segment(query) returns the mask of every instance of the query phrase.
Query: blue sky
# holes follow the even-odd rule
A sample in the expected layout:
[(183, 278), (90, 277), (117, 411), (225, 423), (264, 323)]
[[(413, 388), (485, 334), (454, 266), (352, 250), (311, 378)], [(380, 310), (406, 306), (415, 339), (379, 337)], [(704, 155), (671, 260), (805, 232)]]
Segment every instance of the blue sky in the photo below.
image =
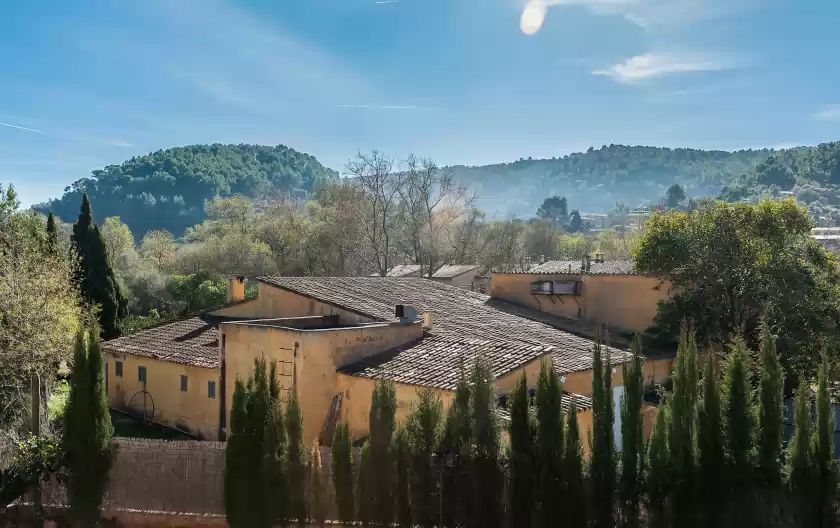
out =
[(612, 143), (730, 149), (800, 145), (840, 139), (840, 123), (839, 3), (829, 0), (185, 0), (34, 0), (4, 3), (0, 17), (0, 183), (15, 183), (25, 205), (60, 195), (66, 185), (100, 167), (170, 146), (215, 142), (282, 144), (310, 153), (339, 171), (356, 151), (377, 148), (399, 160), (411, 153), (432, 157), (441, 164), (486, 164), (528, 157), (551, 157)]

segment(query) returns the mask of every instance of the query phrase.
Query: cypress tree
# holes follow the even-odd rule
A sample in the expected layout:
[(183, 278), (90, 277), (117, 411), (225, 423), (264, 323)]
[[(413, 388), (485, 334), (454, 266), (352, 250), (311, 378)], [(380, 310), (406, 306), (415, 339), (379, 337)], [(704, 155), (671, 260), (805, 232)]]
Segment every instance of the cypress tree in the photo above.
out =
[(596, 340), (594, 348), (592, 401), (593, 399), (593, 428), (591, 440), (590, 477), (592, 484), (592, 510), (594, 526), (601, 528), (612, 528), (614, 524), (614, 499), (616, 483), (616, 456), (614, 444), (614, 407), (611, 386), (611, 369), (608, 348), (602, 347), (600, 340)]
[(489, 363), (480, 357), (475, 360), (471, 378), (472, 396), (471, 416), (473, 445), (472, 476), (473, 508), (471, 525), (477, 528), (491, 528), (501, 526), (503, 517), (502, 499), (503, 479), (500, 463), (500, 428), (492, 374)]
[(793, 498), (801, 526), (807, 526), (816, 524), (813, 514), (812, 504), (814, 503), (812, 495), (814, 470), (814, 459), (812, 437), (812, 423), (810, 389), (804, 378), (800, 377), (794, 400), (794, 432), (792, 438), (787, 447), (787, 474)]
[(232, 528), (246, 528), (249, 524), (249, 495), (246, 483), (249, 477), (248, 457), (249, 441), (247, 429), (247, 402), (249, 395), (242, 380), (237, 375), (232, 401), (228, 436), (225, 448), (224, 494), (227, 521)]
[(374, 463), (371, 456), (371, 448), (370, 441), (366, 441), (363, 445), (360, 454), (360, 469), (358, 474), (357, 487), (357, 504), (356, 509), (358, 513), (357, 518), (365, 526), (369, 526), (375, 522), (375, 485), (374, 481), (375, 475), (375, 468), (372, 467)]
[[(448, 410), (440, 452), (443, 458), (453, 457), (453, 468), (437, 468), (442, 474), (442, 522), (443, 526), (467, 526), (471, 518), (470, 496), (468, 492), (470, 483), (472, 430), (470, 410), (472, 397), (469, 383), (466, 377), (464, 366), (462, 361), (459, 370), (459, 379), (457, 384), (453, 403)], [(437, 463), (444, 463), (441, 459)]]
[(56, 220), (53, 212), (51, 210), (47, 219), (46, 229), (47, 239), (47, 248), (50, 254), (55, 255), (58, 251), (58, 237)]
[(639, 526), (640, 522), (641, 479), (644, 460), (644, 440), (642, 406), (644, 395), (644, 384), (642, 368), (641, 347), (641, 342), (637, 335), (632, 346), (633, 360), (622, 366), (625, 390), (621, 403), (621, 432), (622, 442), (620, 491), (621, 509), (621, 518), (624, 526), (632, 528)]
[(703, 380), (703, 397), (698, 414), (698, 433), (699, 473), (701, 501), (706, 526), (715, 526), (720, 525), (723, 493), (726, 488), (726, 461), (724, 449), (724, 439), (721, 413), (720, 390), (715, 369), (714, 356), (710, 351), (706, 356)]
[(584, 474), (583, 449), (581, 441), (578, 423), (576, 403), (572, 399), (567, 415), (567, 426), (565, 434), (565, 446), (563, 460), (564, 489), (566, 496), (566, 509), (564, 513), (564, 526), (571, 528), (586, 528), (589, 519)]
[(510, 445), (509, 465), (510, 479), (508, 490), (508, 503), (510, 508), (509, 523), (512, 528), (520, 527), (527, 528), (531, 527), (533, 523), (532, 514), (535, 504), (535, 486), (536, 482), (535, 467), (535, 430), (529, 407), (529, 396), (527, 384), (527, 377), (524, 372), (519, 379), (511, 396), (510, 411), (511, 420), (509, 425)]
[(80, 258), (77, 278), (84, 296), (88, 301), (100, 307), (98, 316), (103, 337), (108, 339), (120, 336), (120, 321), (127, 316), (127, 301), (117, 280), (110, 262), (98, 227), (93, 220), (91, 205), (85, 192), (79, 217), (73, 228), (72, 240)]
[(411, 468), (411, 451), (408, 436), (404, 427), (399, 427), (395, 435), (394, 442), (394, 455), (396, 462), (396, 522), (400, 527), (410, 528), (414, 525), (413, 520), (410, 489)]
[(727, 448), (729, 481), (731, 522), (738, 524), (745, 522), (749, 514), (743, 503), (753, 470), (753, 453), (755, 422), (754, 411), (746, 364), (747, 352), (743, 342), (739, 337), (734, 343), (725, 364), (723, 412)]
[(431, 388), (422, 388), (418, 393), (418, 401), (407, 420), (406, 428), (411, 452), (411, 483), (412, 505), (415, 522), (421, 526), (429, 528), (438, 524), (439, 511), (438, 488), (439, 474), (432, 466), (432, 460), (440, 442), (443, 414), (443, 407), (440, 397)]
[(555, 526), (558, 518), (562, 518), (564, 506), (563, 501), (562, 458), (564, 446), (564, 427), (562, 405), (562, 389), (557, 375), (550, 360), (542, 360), (536, 393), (537, 413), (537, 472), (538, 484), (536, 501), (538, 505), (537, 525), (544, 527)]
[(268, 380), (268, 402), (265, 429), (264, 448), (262, 468), (264, 502), (263, 506), (267, 511), (267, 522), (271, 525), (285, 522), (287, 515), (287, 505), (288, 491), (285, 468), (287, 447), (286, 428), (280, 397), (280, 388), (276, 371), (276, 361), (271, 361)]
[(674, 488), (673, 506), (674, 512), (674, 522), (681, 526), (694, 524), (695, 520), (695, 483), (696, 460), (695, 437), (697, 384), (696, 343), (690, 328), (684, 325), (681, 332), (674, 372), (673, 385), (673, 394), (669, 409), (669, 446)]
[(352, 444), (347, 423), (341, 423), (336, 428), (333, 439), (331, 449), (332, 477), (335, 494), (339, 520), (345, 522), (351, 522), (355, 520), (355, 506), (352, 453)]
[(288, 442), (286, 468), (288, 490), (288, 518), (297, 520), (302, 526), (306, 519), (306, 500), (305, 493), (306, 467), (306, 454), (303, 436), (303, 419), (296, 388), (292, 388), (285, 413), (286, 423), (286, 430)]
[(394, 382), (387, 380), (381, 380), (376, 383), (373, 394), (369, 420), (370, 440), (370, 460), (369, 469), (373, 471), (371, 481), (373, 488), (372, 500), (374, 520), (379, 523), (386, 524), (393, 522), (394, 518), (395, 463), (393, 444), (396, 427), (396, 398)]
[(818, 502), (818, 526), (833, 526), (837, 512), (835, 508), (836, 496), (835, 462), (834, 457), (834, 440), (835, 422), (834, 411), (828, 386), (831, 373), (830, 366), (827, 354), (823, 351), (821, 364), (818, 371), (816, 402), (816, 425), (813, 432), (813, 446), (814, 468), (816, 474), (815, 487), (816, 491), (815, 498)]
[(665, 528), (669, 526), (668, 503), (672, 480), (670, 468), (671, 460), (668, 438), (669, 424), (669, 414), (667, 404), (663, 401), (659, 406), (656, 419), (647, 450), (646, 474), (647, 508), (650, 528)]
[(761, 369), (759, 385), (758, 431), (757, 448), (757, 466), (759, 479), (762, 484), (775, 488), (781, 483), (782, 465), (781, 459), (784, 405), (783, 400), (784, 381), (781, 365), (777, 355), (775, 339), (770, 332), (768, 325), (763, 323), (761, 333)]
[(91, 328), (86, 342), (83, 329), (79, 331), (76, 342), (70, 392), (66, 412), (66, 421), (64, 441), (69, 477), (67, 483), (71, 512), (80, 526), (96, 526), (100, 516), (100, 506), (108, 481), (108, 475), (112, 464), (113, 454), (110, 442), (113, 432), (104, 384), (104, 364), (97, 330)]
[(309, 471), (308, 481), (309, 485), (309, 517), (317, 527), (323, 528), (328, 514), (328, 502), (326, 476), (323, 469), (320, 451), (320, 444), (316, 441), (313, 445), (310, 453), (308, 469)]

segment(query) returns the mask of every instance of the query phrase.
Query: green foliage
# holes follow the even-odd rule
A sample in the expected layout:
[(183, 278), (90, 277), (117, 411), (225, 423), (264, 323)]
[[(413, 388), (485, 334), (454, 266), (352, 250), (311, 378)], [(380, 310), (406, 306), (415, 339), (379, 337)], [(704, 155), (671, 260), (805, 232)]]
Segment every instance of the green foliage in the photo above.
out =
[(686, 198), (686, 194), (684, 190), (681, 185), (677, 184), (673, 184), (667, 189), (665, 199), (667, 207), (672, 209), (680, 206), (684, 202)]
[(335, 494), (338, 513), (338, 520), (345, 521), (355, 521), (355, 506), (352, 452), (352, 444), (347, 423), (339, 423), (335, 430), (331, 448), (331, 456), (333, 487)]
[(46, 227), (47, 243), (49, 252), (54, 255), (58, 250), (58, 236), (55, 216), (51, 210), (48, 216)]
[(614, 524), (614, 498), (616, 487), (616, 457), (614, 441), (614, 407), (611, 382), (612, 378), (609, 349), (603, 346), (598, 338), (593, 345), (593, 383), (592, 387), (593, 417), (593, 427), (590, 439), (591, 451), (589, 466), (589, 476), (592, 485), (591, 508), (594, 526), (601, 528), (612, 528)]
[(800, 518), (804, 522), (813, 515), (813, 478), (815, 474), (812, 438), (813, 427), (811, 409), (811, 390), (804, 378), (800, 376), (799, 383), (794, 400), (794, 432), (792, 438), (787, 447), (787, 476), (796, 504)]
[(88, 196), (84, 193), (80, 213), (77, 221), (73, 228), (72, 240), (80, 258), (77, 278), (84, 296), (91, 303), (99, 306), (99, 321), (104, 338), (109, 339), (120, 335), (120, 322), (127, 314), (127, 302), (112, 267), (98, 226), (94, 223), (91, 206)]
[(306, 508), (305, 485), (307, 463), (305, 446), (303, 438), (303, 416), (296, 387), (290, 393), (285, 415), (286, 421), (286, 430), (288, 442), (286, 464), (288, 492), (288, 518), (300, 521), (306, 517)]
[[(308, 476), (309, 491), (307, 495), (309, 500), (308, 511), (308, 519), (314, 522), (317, 527), (323, 527), (327, 518), (329, 505), (328, 506), (329, 495), (328, 497), (327, 478), (322, 463), (319, 443), (315, 442), (310, 452), (308, 468), (309, 475)], [(304, 523), (299, 520), (299, 524), (303, 525)]]
[(7, 468), (0, 470), (0, 508), (4, 508), (24, 495), (31, 486), (42, 480), (46, 480), (53, 475), (60, 476), (64, 463), (61, 445), (58, 439), (52, 436), (30, 436), (18, 444), (18, 454)]
[(397, 525), (406, 528), (410, 528), (414, 526), (410, 487), (411, 475), (411, 449), (408, 436), (404, 427), (399, 427), (395, 435), (394, 442), (394, 451), (396, 475), (396, 484), (395, 501), (396, 505), (395, 518)]
[(464, 365), (461, 363), (453, 404), (448, 408), (440, 452), (455, 457), (454, 467), (444, 472), (443, 479), (443, 524), (449, 526), (456, 524), (467, 525), (472, 517), (472, 507), (470, 492), (471, 481), (469, 473), (472, 466), (472, 453), (471, 449), (472, 437), (471, 411), (472, 397), (470, 385), (465, 373)]
[(697, 348), (693, 333), (689, 328), (684, 326), (681, 333), (673, 377), (673, 395), (669, 407), (669, 437), (670, 462), (673, 473), (674, 495), (673, 509), (674, 521), (680, 525), (694, 523), (695, 513), (694, 495), (696, 483), (696, 463), (695, 428), (697, 420), (696, 408), (698, 371), (696, 362)]
[(698, 410), (697, 440), (699, 467), (699, 489), (705, 526), (715, 526), (719, 524), (726, 486), (726, 472), (725, 443), (721, 412), (720, 388), (715, 370), (715, 362), (713, 353), (707, 353), (703, 378), (703, 398)]
[(564, 426), (562, 404), (562, 390), (558, 376), (553, 367), (552, 361), (548, 359), (542, 362), (538, 381), (536, 397), (537, 411), (537, 493), (536, 500), (538, 505), (537, 526), (552, 527), (567, 505), (564, 503), (563, 476)]
[(500, 464), (500, 428), (498, 415), (496, 411), (497, 401), (495, 394), (494, 378), (488, 361), (478, 356), (475, 361), (470, 378), (471, 392), (471, 411), (473, 454), (471, 470), (473, 499), (472, 526), (487, 528), (502, 526), (504, 512), (502, 505), (503, 475)]
[(536, 212), (537, 216), (542, 219), (548, 221), (554, 226), (564, 226), (568, 220), (568, 208), (566, 198), (557, 196), (546, 198)]
[(510, 417), (509, 432), (510, 438), (508, 499), (510, 523), (511, 526), (531, 527), (533, 522), (533, 512), (535, 508), (535, 492), (542, 491), (537, 489), (536, 466), (536, 450), (535, 425), (531, 415), (529, 402), (530, 398), (527, 385), (527, 376), (523, 372), (510, 398)]
[(563, 458), (563, 469), (566, 510), (564, 512), (564, 525), (570, 528), (586, 528), (589, 519), (587, 490), (584, 478), (584, 471), (583, 448), (579, 431), (576, 403), (572, 400), (567, 415), (567, 423), (565, 435), (565, 446)]
[(436, 525), (439, 515), (438, 476), (431, 462), (440, 442), (443, 422), (443, 404), (438, 394), (429, 387), (418, 390), (418, 400), (407, 420), (406, 433), (411, 453), (411, 482), (412, 504), (415, 522), (422, 527), (430, 528)]
[(621, 425), (622, 451), (620, 455), (621, 465), (621, 474), (619, 484), (620, 507), (622, 526), (637, 527), (640, 523), (640, 504), (642, 493), (642, 474), (645, 456), (644, 449), (645, 445), (642, 408), (644, 392), (644, 384), (642, 368), (641, 341), (637, 336), (632, 345), (633, 360), (622, 365), (623, 377), (625, 385), (624, 392), (621, 402)]
[(724, 369), (723, 394), (723, 406), (724, 428), (726, 435), (726, 448), (732, 497), (738, 498), (748, 484), (753, 471), (755, 420), (754, 410), (747, 369), (747, 349), (742, 340), (736, 339), (729, 353)]
[(575, 233), (580, 232), (583, 228), (583, 223), (580, 212), (576, 208), (570, 212), (569, 219), (567, 230), (571, 233)]
[(784, 377), (776, 351), (775, 340), (770, 331), (769, 327), (765, 323), (761, 330), (761, 368), (758, 399), (757, 467), (760, 480), (767, 485), (776, 486), (781, 483), (782, 469), (782, 438), (784, 423), (783, 417), (784, 409)]
[(833, 344), (837, 338), (837, 322), (840, 318), (840, 305), (836, 284), (840, 278), (835, 258), (818, 246), (809, 237), (812, 223), (805, 210), (791, 200), (773, 202), (767, 201), (754, 205), (713, 202), (702, 211), (656, 215), (647, 223), (647, 229), (635, 251), (636, 265), (640, 271), (667, 276), (676, 288), (673, 297), (661, 306), (652, 330), (667, 342), (673, 343), (683, 322), (691, 319), (702, 345), (716, 348), (729, 343), (735, 335), (743, 335), (751, 349), (757, 349), (760, 341), (760, 324), (763, 319), (778, 332), (777, 348), (784, 368), (806, 373), (813, 372), (818, 361), (817, 344), (824, 338)]
[(86, 337), (81, 329), (77, 334), (69, 400), (67, 405), (65, 431), (63, 440), (68, 472), (67, 487), (71, 513), (80, 526), (96, 526), (100, 515), (99, 508), (106, 488), (113, 457), (110, 441), (113, 433), (104, 382), (104, 366), (98, 332), (95, 328), (91, 328)]
[(818, 506), (818, 522), (820, 526), (830, 526), (836, 519), (836, 463), (834, 455), (835, 412), (831, 400), (829, 386), (831, 375), (831, 368), (827, 354), (823, 351), (821, 364), (818, 371), (816, 401), (816, 425), (813, 432), (813, 450), (815, 477), (814, 488), (815, 496)]
[(659, 405), (655, 424), (648, 443), (646, 469), (647, 469), (646, 482), (647, 501), (646, 506), (650, 520), (648, 525), (652, 528), (664, 528), (669, 526), (669, 499), (672, 483), (670, 464), (671, 460), (668, 435), (669, 427), (669, 412), (667, 404), (663, 402)]
[(250, 468), (250, 450), (253, 443), (253, 439), (247, 429), (247, 401), (249, 397), (248, 392), (242, 380), (237, 375), (232, 401), (229, 422), (227, 441), (225, 448), (224, 492), (225, 508), (227, 520), (231, 527), (235, 528), (248, 526), (249, 517), (249, 499), (248, 478), (252, 476), (249, 472)]
[(312, 192), (325, 183), (337, 180), (337, 173), (323, 166), (313, 157), (284, 146), (232, 145), (213, 144), (173, 148), (130, 159), (120, 165), (111, 165), (93, 172), (91, 177), (78, 180), (65, 189), (62, 199), (38, 207), (45, 212), (52, 207), (60, 218), (67, 220), (73, 217), (75, 208), (85, 191), (97, 204), (104, 216), (121, 216), (139, 238), (154, 229), (164, 229), (179, 236), (187, 227), (203, 221), (205, 201), (221, 196), (236, 194), (251, 194), (291, 192), (298, 190)]
[(372, 463), (367, 468), (371, 485), (372, 520), (381, 523), (391, 523), (394, 519), (394, 506), (393, 493), (396, 486), (393, 442), (396, 429), (396, 395), (394, 382), (388, 380), (377, 381), (373, 393), (369, 421), (369, 430), (370, 456)]

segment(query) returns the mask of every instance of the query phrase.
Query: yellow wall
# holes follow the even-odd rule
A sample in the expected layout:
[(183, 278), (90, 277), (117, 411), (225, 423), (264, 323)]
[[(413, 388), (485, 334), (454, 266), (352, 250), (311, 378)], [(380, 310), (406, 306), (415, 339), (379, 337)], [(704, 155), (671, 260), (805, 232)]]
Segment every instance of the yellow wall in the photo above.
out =
[[(563, 389), (566, 391), (587, 396), (591, 396), (592, 390), (592, 370), (582, 371), (564, 374)], [(623, 373), (620, 365), (613, 365), (612, 386), (615, 387), (624, 386)]]
[[(110, 404), (116, 408), (130, 407), (139, 413), (143, 407), (143, 385), (139, 380), (138, 366), (146, 366), (146, 390), (150, 397), (146, 401), (147, 412), (151, 413), (154, 405), (154, 413), (150, 418), (154, 421), (178, 427), (208, 439), (216, 439), (218, 434), (220, 391), (218, 370), (179, 364), (142, 357), (106, 351), (108, 383), (107, 392)], [(208, 398), (208, 381), (216, 381), (216, 398)], [(187, 392), (181, 392), (181, 374), (188, 377)], [(116, 376), (116, 361), (123, 362), (123, 377)]]
[(536, 388), (542, 361), (544, 359), (551, 361), (550, 355), (546, 355), (534, 360), (520, 368), (513, 371), (497, 379), (495, 383), (497, 394), (501, 395), (511, 393), (514, 389), (522, 373), (525, 372), (527, 377), (527, 386), (530, 388)]
[(662, 382), (670, 376), (673, 370), (674, 359), (646, 359), (643, 364), (643, 377), (645, 385)]
[[(660, 279), (641, 275), (582, 275), (556, 274), (493, 274), (491, 280), (491, 296), (517, 304), (560, 316), (611, 325), (622, 329), (643, 331), (650, 326), (658, 309), (658, 302), (668, 299), (670, 283), (661, 284)], [(548, 296), (531, 294), (531, 282), (543, 280), (576, 280), (582, 282), (580, 296)]]

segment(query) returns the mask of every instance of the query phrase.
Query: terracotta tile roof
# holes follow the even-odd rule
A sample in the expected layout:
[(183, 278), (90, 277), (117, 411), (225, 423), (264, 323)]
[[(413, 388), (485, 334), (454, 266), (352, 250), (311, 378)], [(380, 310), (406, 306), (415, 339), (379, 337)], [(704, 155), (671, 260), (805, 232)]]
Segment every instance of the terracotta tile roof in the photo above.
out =
[(431, 276), (434, 278), (453, 278), (478, 268), (478, 265), (466, 265), (456, 264), (454, 265), (446, 265), (442, 267)]
[[(574, 393), (563, 391), (561, 402), (562, 411), (568, 412), (570, 410), (572, 401), (574, 401), (577, 411), (591, 410), (593, 407), (593, 403), (590, 397)], [(511, 419), (510, 414), (509, 401), (505, 400), (504, 402), (500, 401), (497, 411), (497, 413), (501, 419), (509, 421)], [(532, 403), (531, 408), (535, 409)]]
[(601, 262), (590, 261), (590, 270), (584, 273), (582, 270), (582, 260), (559, 260), (549, 261), (531, 268), (527, 273), (548, 274), (571, 274), (578, 275), (582, 274), (597, 275), (634, 275), (638, 274), (635, 269), (633, 259), (619, 259), (611, 260), (607, 259)]
[(387, 274), (388, 277), (396, 277), (415, 276), (419, 276), (421, 272), (421, 266), (416, 264), (404, 264), (395, 266), (388, 271)]
[[(454, 388), (458, 378), (460, 358), (467, 364), (478, 354), (484, 354), (490, 361), (494, 376), (501, 376), (550, 352), (556, 369), (560, 374), (591, 369), (592, 360), (592, 341), (555, 328), (543, 322), (522, 316), (523, 308), (491, 298), (483, 294), (420, 278), (324, 277), (276, 277), (259, 279), (263, 282), (383, 321), (394, 321), (394, 307), (399, 303), (417, 308), (419, 319), (424, 311), (435, 312), (434, 328), (420, 341), (343, 368), (341, 372), (369, 378), (389, 378), (399, 382), (450, 389)], [(621, 363), (631, 358), (629, 353), (611, 348), (613, 363)]]
[(102, 347), (107, 351), (115, 352), (204, 368), (217, 368), (219, 363), (218, 340), (218, 323), (231, 319), (217, 316), (196, 316), (154, 326), (131, 335), (104, 342)]
[[(453, 265), (444, 265), (431, 276), (434, 278), (452, 278), (472, 270), (478, 268), (478, 265), (471, 265), (455, 264)], [(403, 264), (392, 267), (386, 274), (387, 277), (418, 277), (422, 275), (422, 270), (421, 265), (415, 264)], [(379, 274), (371, 274), (370, 277), (377, 277)]]

